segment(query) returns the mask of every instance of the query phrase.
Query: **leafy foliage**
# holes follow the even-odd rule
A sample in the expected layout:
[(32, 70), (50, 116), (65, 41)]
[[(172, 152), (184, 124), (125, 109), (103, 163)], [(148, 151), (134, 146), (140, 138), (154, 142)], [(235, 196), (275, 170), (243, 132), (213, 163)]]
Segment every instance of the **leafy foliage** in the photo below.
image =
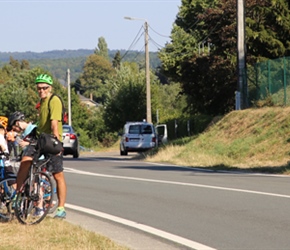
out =
[[(236, 0), (197, 1), (183, 0), (171, 36), (172, 40), (159, 54), (162, 64), (162, 72), (173, 80), (181, 83), (182, 91), (187, 97), (188, 107), (188, 111), (195, 113), (221, 114), (230, 111), (234, 106), (234, 94), (237, 85), (236, 56), (236, 39), (237, 35), (236, 24)], [(247, 62), (250, 65), (257, 61), (286, 55), (290, 53), (289, 47), (290, 33), (290, 19), (288, 6), (286, 0), (278, 0), (274, 1), (268, 0), (248, 0), (246, 3), (246, 22)], [(201, 52), (201, 48), (205, 43), (209, 46)]]
[[(121, 63), (120, 69), (116, 70), (116, 76), (108, 81), (109, 89), (106, 104), (105, 102), (103, 117), (105, 123), (105, 127), (110, 131), (120, 131), (127, 120), (128, 121), (141, 121), (146, 118), (146, 81), (145, 72), (143, 69), (139, 69), (138, 65), (134, 63)], [(161, 85), (156, 75), (150, 74), (151, 96), (152, 118), (154, 123), (160, 122), (164, 122), (171, 118), (176, 118), (182, 114), (182, 110), (185, 106), (185, 99), (179, 95), (180, 89), (179, 84)]]
[(180, 94), (181, 90), (180, 84), (176, 83), (172, 83), (170, 84), (158, 85), (157, 94), (158, 98), (154, 99), (158, 101), (154, 104), (154, 108), (156, 104), (156, 108), (153, 109), (157, 114), (158, 112), (158, 123), (164, 123), (168, 121), (168, 120), (175, 119), (179, 117), (183, 116), (183, 111), (186, 106), (186, 101), (185, 96)]
[[(34, 107), (39, 100), (38, 94), (36, 93), (35, 86), (35, 79), (37, 75), (44, 73), (50, 73), (40, 68), (27, 69), (29, 65), (25, 63), (26, 67), (22, 67), (23, 63), (11, 58), (11, 62), (0, 69), (0, 103), (1, 115), (7, 116), (16, 111), (22, 111), (29, 121), (37, 121), (37, 113)], [(79, 99), (75, 93), (71, 93), (71, 96), (73, 124), (77, 131), (84, 126), (83, 121), (87, 121), (89, 116), (87, 108), (81, 105)], [(55, 93), (61, 96), (64, 101), (65, 107), (67, 103), (67, 98), (66, 89), (54, 78), (54, 83), (53, 88)], [(80, 140), (82, 145), (86, 146), (90, 146), (92, 140), (85, 140), (85, 139), (81, 132)]]
[(116, 77), (108, 81), (110, 87), (105, 105), (106, 112), (105, 113), (104, 119), (106, 126), (112, 131), (116, 131), (120, 130), (126, 121), (134, 121), (143, 120), (146, 115), (146, 100), (144, 97), (146, 96), (145, 81), (145, 73), (139, 70), (136, 64), (127, 64), (123, 65), (121, 64), (120, 70), (117, 70)]
[(119, 69), (120, 68), (121, 60), (121, 56), (120, 51), (116, 51), (118, 52), (116, 53), (112, 62), (114, 68), (117, 69), (115, 68)]
[(100, 55), (101, 56), (108, 60), (109, 60), (108, 47), (104, 37), (100, 37), (98, 40), (98, 48), (95, 49), (94, 54)]
[(83, 72), (80, 77), (80, 83), (85, 95), (88, 96), (92, 95), (94, 100), (101, 103), (104, 103), (107, 90), (106, 87), (106, 81), (114, 74), (114, 70), (110, 62), (101, 55), (94, 54), (89, 56), (84, 65)]

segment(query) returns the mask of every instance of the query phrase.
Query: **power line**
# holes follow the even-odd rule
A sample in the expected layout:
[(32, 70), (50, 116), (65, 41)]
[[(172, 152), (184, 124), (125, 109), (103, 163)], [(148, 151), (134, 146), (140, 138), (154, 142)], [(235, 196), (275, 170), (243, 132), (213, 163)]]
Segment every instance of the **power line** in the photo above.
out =
[(151, 42), (159, 49), (163, 48), (165, 46), (163, 46), (159, 44), (153, 39), (151, 38), (153, 37), (149, 36)]
[[(125, 53), (122, 57), (121, 59), (123, 59), (129, 52), (132, 48), (140, 39), (144, 34), (144, 33), (143, 31), (141, 35), (140, 32), (143, 27), (143, 25), (142, 25), (139, 31), (133, 41), (129, 48), (127, 49)], [(153, 39), (151, 38), (153, 37), (149, 36), (151, 42), (159, 49), (165, 47), (163, 46), (158, 43)], [(153, 32), (162, 37), (170, 38), (170, 36), (166, 35), (164, 35), (160, 33), (153, 29), (151, 25), (148, 25)], [(138, 36), (138, 40), (137, 38)], [(144, 46), (143, 47), (144, 49)]]
[[(140, 35), (139, 35), (143, 27), (143, 25), (142, 25), (138, 32), (133, 41), (127, 50), (121, 58), (121, 60), (126, 56), (133, 46), (134, 45), (139, 41), (141, 36), (143, 36), (144, 32), (143, 30), (143, 33)], [(138, 35), (139, 37), (137, 40)]]
[(149, 25), (149, 26), (153, 32), (154, 32), (160, 36), (168, 38), (170, 38), (170, 36), (161, 34), (153, 29), (151, 25)]
[[(133, 46), (132, 48), (130, 47), (121, 58), (121, 61), (124, 57), (128, 56), (127, 55), (130, 51), (131, 49), (132, 51)], [(139, 41), (142, 36), (143, 38), (144, 31), (139, 37), (137, 41), (136, 41), (134, 45), (136, 45), (138, 41)], [(144, 48), (144, 45), (143, 46)]]

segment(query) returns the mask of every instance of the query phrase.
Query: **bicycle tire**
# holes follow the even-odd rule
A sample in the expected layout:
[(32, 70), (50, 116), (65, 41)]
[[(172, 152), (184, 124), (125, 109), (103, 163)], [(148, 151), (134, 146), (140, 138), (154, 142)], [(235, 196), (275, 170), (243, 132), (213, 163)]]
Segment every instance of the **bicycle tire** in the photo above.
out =
[(58, 202), (57, 189), (57, 185), (55, 180), (51, 175), (52, 191), (53, 189), (52, 196), (52, 201), (51, 206), (48, 213), (50, 214), (54, 213), (58, 206)]
[(51, 187), (44, 179), (45, 186), (48, 190), (47, 191), (44, 198), (49, 199), (51, 197), (50, 194), (49, 190), (51, 189), (52, 191), (52, 202), (48, 213), (51, 214), (55, 211), (58, 206), (58, 202), (57, 189), (56, 182), (51, 173), (49, 172), (47, 172), (50, 177), (51, 185)]
[(16, 177), (10, 177), (0, 181), (0, 221), (3, 222), (7, 222), (12, 220), (14, 216), (14, 211), (13, 207), (14, 203), (14, 198), (16, 198)]
[[(45, 218), (48, 213), (52, 203), (52, 186), (51, 179), (48, 173), (44, 172), (38, 172), (33, 175), (32, 182), (30, 186), (30, 178), (28, 177), (20, 189), (16, 197), (15, 209), (15, 213), (16, 217), (20, 223), (30, 225), (39, 223)], [(43, 210), (43, 213), (39, 215), (35, 215), (36, 211), (40, 206)]]

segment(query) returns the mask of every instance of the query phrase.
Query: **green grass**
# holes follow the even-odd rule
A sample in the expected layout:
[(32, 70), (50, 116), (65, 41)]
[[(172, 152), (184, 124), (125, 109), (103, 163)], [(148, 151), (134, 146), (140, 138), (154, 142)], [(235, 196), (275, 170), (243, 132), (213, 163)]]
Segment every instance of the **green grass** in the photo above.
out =
[(290, 154), (290, 108), (274, 107), (269, 108), (250, 109), (239, 111), (234, 111), (226, 115), (203, 133), (198, 136), (185, 138), (170, 142), (166, 147), (159, 148), (155, 153), (147, 156), (146, 161), (167, 162), (180, 165), (192, 167), (201, 167), (215, 170), (219, 169), (226, 170), (239, 170), (257, 172), (288, 174), (290, 170), (288, 162)]
[(87, 250), (85, 249), (96, 250), (128, 250), (128, 248), (119, 245), (107, 238), (84, 229), (79, 226), (73, 225), (63, 220), (56, 220), (50, 217), (46, 217), (40, 224), (29, 226), (21, 225), (16, 219), (8, 223), (1, 223), (0, 230), (1, 239), (0, 248), (2, 250), (11, 250), (9, 249), (18, 250), (53, 250), (66, 249), (71, 250), (76, 249)]

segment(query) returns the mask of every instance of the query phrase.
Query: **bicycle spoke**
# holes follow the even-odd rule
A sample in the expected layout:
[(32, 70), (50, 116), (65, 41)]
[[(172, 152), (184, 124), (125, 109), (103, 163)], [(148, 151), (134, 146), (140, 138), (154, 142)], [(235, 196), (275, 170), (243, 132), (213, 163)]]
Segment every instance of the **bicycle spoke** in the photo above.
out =
[(11, 220), (12, 219), (14, 214), (13, 207), (14, 198), (16, 197), (16, 189), (15, 191), (16, 185), (16, 178), (9, 178), (2, 180), (0, 183), (0, 222), (6, 222)]
[(51, 196), (52, 196), (51, 180), (47, 173), (39, 172), (34, 175), (32, 183), (27, 179), (21, 189), (17, 196), (16, 201), (16, 214), (17, 218), (21, 223), (26, 224), (35, 224), (40, 222), (44, 219), (48, 212), (52, 202)]

